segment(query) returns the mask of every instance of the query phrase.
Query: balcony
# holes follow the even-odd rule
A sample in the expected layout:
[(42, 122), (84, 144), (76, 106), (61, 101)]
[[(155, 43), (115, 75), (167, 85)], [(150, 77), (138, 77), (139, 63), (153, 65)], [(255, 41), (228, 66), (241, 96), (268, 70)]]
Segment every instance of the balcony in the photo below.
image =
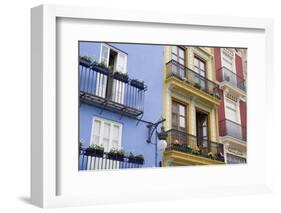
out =
[(172, 60), (167, 63), (166, 64), (167, 75), (166, 76), (167, 79), (171, 78), (175, 78), (179, 80), (185, 84), (187, 86), (191, 86), (201, 91), (205, 94), (215, 97), (216, 99), (220, 99), (219, 90), (219, 85), (203, 76), (184, 66), (173, 60)]
[(242, 126), (239, 124), (230, 120), (224, 119), (226, 120), (221, 120), (219, 123), (219, 135), (222, 136), (230, 136), (239, 140), (240, 142), (245, 143), (246, 143), (247, 139), (247, 131), (246, 127)]
[(144, 97), (147, 86), (142, 82), (132, 79), (125, 75), (117, 72), (112, 72), (107, 68), (98, 66), (97, 64), (88, 64), (80, 59), (79, 73), (80, 77), (80, 100), (87, 103), (124, 115), (133, 117), (137, 117), (143, 114), (144, 108)]
[(110, 153), (103, 152), (101, 155), (97, 153), (87, 153), (87, 149), (80, 149), (80, 159), (79, 170), (110, 170), (117, 169), (138, 168), (142, 168), (144, 162), (142, 161), (143, 162), (136, 161), (134, 158), (133, 160), (127, 157), (120, 158), (116, 157), (110, 155)]
[(197, 140), (199, 139), (195, 136), (175, 129), (172, 129), (167, 131), (168, 135), (167, 142), (167, 146), (166, 151), (172, 151), (172, 150), (189, 154), (195, 156), (206, 158), (207, 158), (213, 161), (217, 161), (224, 162), (224, 156), (223, 158), (224, 149), (223, 144), (218, 143), (203, 139)]
[(232, 87), (237, 88), (243, 91), (244, 92), (246, 92), (246, 83), (244, 79), (233, 72), (227, 68), (225, 67), (223, 67), (218, 70), (219, 74), (218, 80), (219, 82), (223, 82), (231, 85)]

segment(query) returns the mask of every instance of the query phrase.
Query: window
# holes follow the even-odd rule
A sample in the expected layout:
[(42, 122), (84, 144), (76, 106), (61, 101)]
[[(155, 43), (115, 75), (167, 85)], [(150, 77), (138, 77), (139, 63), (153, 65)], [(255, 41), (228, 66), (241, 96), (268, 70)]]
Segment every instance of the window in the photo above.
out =
[(206, 65), (205, 61), (202, 60), (197, 57), (194, 57), (194, 71), (200, 75), (205, 77), (206, 75)]
[[(125, 88), (125, 83), (115, 79), (114, 80), (109, 78), (105, 75), (99, 73), (97, 74), (96, 95), (104, 98), (106, 98), (105, 97), (115, 102), (122, 104), (124, 104)], [(114, 48), (113, 48), (106, 44), (102, 44), (101, 47), (100, 58), (100, 62), (104, 63), (107, 66), (112, 68), (114, 72), (116, 71), (124, 73), (128, 72), (127, 71), (127, 55), (124, 53)]]
[(205, 75), (206, 77), (206, 65), (205, 61), (204, 61), (197, 57), (194, 57), (194, 72), (200, 75), (195, 75), (195, 83), (199, 84), (202, 87), (200, 88), (205, 88), (206, 82)]
[(109, 152), (111, 148), (116, 148), (120, 149), (121, 147), (121, 140), (122, 124), (118, 123), (108, 120), (96, 117), (93, 118), (92, 130), (92, 134), (91, 143), (93, 144), (102, 145), (104, 148), (105, 152)]
[(180, 64), (184, 66), (185, 64), (185, 50), (183, 48), (176, 46), (172, 46), (172, 59), (176, 61)]
[(225, 99), (226, 111), (226, 119), (230, 120), (234, 122), (238, 122), (238, 119), (236, 106), (236, 102), (233, 101), (227, 98)]
[(179, 130), (186, 131), (186, 106), (174, 101), (172, 103), (172, 128), (175, 129)]
[(185, 50), (183, 48), (176, 46), (172, 46), (172, 60), (176, 61), (178, 64), (178, 66), (175, 66), (173, 72), (174, 73), (178, 75), (180, 77), (184, 78), (185, 76)]

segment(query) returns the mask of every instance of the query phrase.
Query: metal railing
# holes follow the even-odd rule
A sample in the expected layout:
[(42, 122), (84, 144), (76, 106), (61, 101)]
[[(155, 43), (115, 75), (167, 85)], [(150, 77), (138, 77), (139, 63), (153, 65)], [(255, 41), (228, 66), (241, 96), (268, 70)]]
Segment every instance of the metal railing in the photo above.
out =
[(166, 150), (174, 150), (182, 152), (189, 153), (196, 155), (203, 156), (201, 157), (213, 158), (214, 160), (223, 161), (224, 163), (224, 156), (223, 158), (224, 149), (223, 144), (218, 143), (208, 140), (204, 139), (200, 139), (197, 137), (193, 135), (191, 135), (185, 132), (174, 129), (171, 129), (167, 131), (168, 135), (167, 142), (167, 146)]
[(172, 60), (165, 64), (167, 65), (166, 66), (167, 74), (166, 78), (175, 77), (178, 79), (183, 81), (205, 92), (210, 95), (211, 95), (217, 98), (220, 98), (219, 91), (219, 85), (203, 76), (184, 66), (174, 60)]
[(220, 136), (230, 136), (245, 142), (247, 141), (247, 129), (245, 126), (241, 126), (241, 125), (233, 121), (227, 119), (219, 121), (219, 132)]
[(221, 82), (227, 82), (233, 86), (242, 90), (245, 92), (246, 92), (246, 82), (242, 77), (238, 76), (238, 75), (227, 68), (226, 67), (222, 67), (218, 70), (219, 74), (218, 81)]
[(100, 67), (94, 64), (90, 66), (86, 65), (80, 61), (79, 71), (80, 89), (80, 98), (85, 101), (108, 109), (122, 113), (128, 114), (132, 116), (138, 116), (142, 114), (144, 110), (144, 98), (145, 92), (147, 88), (142, 82), (138, 82), (135, 80), (130, 79), (125, 75), (120, 75), (120, 73), (115, 72), (111, 72), (109, 69)]
[(87, 153), (86, 149), (81, 148), (83, 149), (80, 149), (79, 170), (110, 170), (117, 169), (138, 168), (142, 168), (144, 162), (140, 162), (133, 160), (130, 159), (126, 157), (121, 158), (113, 157), (108, 153), (104, 152), (101, 154), (91, 154)]

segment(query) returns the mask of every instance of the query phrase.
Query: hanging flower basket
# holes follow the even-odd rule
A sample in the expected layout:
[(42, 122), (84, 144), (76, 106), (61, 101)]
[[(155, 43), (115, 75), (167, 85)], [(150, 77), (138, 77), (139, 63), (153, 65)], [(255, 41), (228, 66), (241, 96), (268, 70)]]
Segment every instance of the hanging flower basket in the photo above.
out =
[(130, 83), (131, 85), (141, 90), (144, 90), (145, 87), (144, 82), (136, 79), (132, 79)]

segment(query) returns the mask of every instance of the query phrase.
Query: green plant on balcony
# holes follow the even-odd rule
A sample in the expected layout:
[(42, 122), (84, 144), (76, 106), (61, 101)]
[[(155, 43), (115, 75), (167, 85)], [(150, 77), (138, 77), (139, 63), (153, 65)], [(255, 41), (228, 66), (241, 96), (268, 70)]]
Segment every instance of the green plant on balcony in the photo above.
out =
[(115, 72), (114, 70), (113, 76), (114, 74), (114, 78), (123, 82), (128, 83), (129, 80), (128, 75), (129, 74), (121, 72), (117, 70)]
[(79, 144), (79, 149), (81, 150), (83, 147), (84, 142), (82, 141), (84, 140), (80, 139)]
[(93, 63), (94, 60), (89, 56), (83, 55), (85, 56), (80, 56), (80, 60), (82, 60), (88, 63)]
[(201, 151), (196, 145), (195, 148), (192, 149), (191, 153), (195, 155), (200, 155), (201, 153)]
[(108, 158), (114, 160), (123, 161), (125, 156), (125, 154), (124, 150), (115, 148), (111, 148), (108, 154)]
[(215, 155), (211, 152), (208, 153), (208, 158), (213, 159), (215, 159)]
[(101, 145), (95, 144), (91, 144), (86, 150), (86, 155), (98, 157), (103, 157), (104, 151), (104, 147)]
[(135, 156), (136, 162), (138, 164), (143, 164), (144, 160), (144, 158), (143, 154), (140, 154)]
[(143, 90), (144, 88), (144, 81), (142, 80), (136, 79), (132, 79), (130, 82), (131, 85), (139, 89)]
[(199, 83), (195, 83), (194, 86), (195, 88), (200, 89), (202, 88), (200, 84)]

